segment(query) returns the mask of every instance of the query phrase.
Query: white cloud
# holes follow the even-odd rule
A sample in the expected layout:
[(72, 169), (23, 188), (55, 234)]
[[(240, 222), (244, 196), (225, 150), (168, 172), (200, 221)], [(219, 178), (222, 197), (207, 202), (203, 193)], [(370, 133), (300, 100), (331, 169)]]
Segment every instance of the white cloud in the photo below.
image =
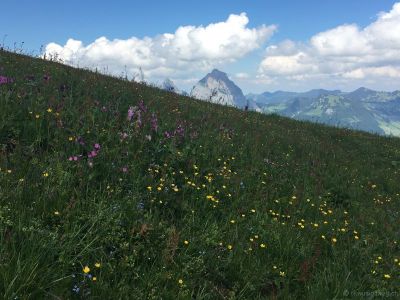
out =
[(53, 43), (48, 44), (45, 49), (46, 55), (56, 55), (66, 63), (92, 68), (96, 67), (103, 68), (107, 67), (111, 73), (120, 73), (126, 69), (133, 74), (140, 66), (143, 70), (146, 77), (159, 78), (168, 76), (181, 77), (186, 77), (197, 71), (206, 71), (215, 66), (225, 63), (235, 61), (261, 46), (273, 34), (276, 29), (275, 25), (269, 26), (263, 25), (257, 28), (248, 28), (249, 19), (244, 12), (239, 15), (231, 14), (225, 22), (213, 23), (206, 26), (181, 26), (173, 33), (166, 33), (153, 37), (146, 37), (142, 39), (134, 37), (124, 40), (117, 39), (109, 40), (102, 36), (89, 45), (85, 45), (79, 40), (69, 39), (64, 46)]
[(235, 78), (240, 79), (245, 79), (249, 78), (249, 74), (244, 72), (240, 72), (235, 74)]
[(306, 43), (298, 43), (291, 41), (285, 41), (277, 45), (273, 45), (268, 47), (264, 58), (259, 65), (259, 76), (265, 76), (277, 79), (283, 82), (287, 80), (313, 80), (315, 88), (320, 82), (315, 82), (318, 78), (334, 83), (340, 82), (341, 79), (370, 80), (369, 82), (377, 82), (387, 78), (391, 79), (394, 87), (396, 78), (400, 79), (400, 2), (395, 4), (389, 12), (383, 12), (379, 13), (376, 20), (364, 28), (360, 28), (354, 24), (345, 24), (323, 32), (317, 33)]

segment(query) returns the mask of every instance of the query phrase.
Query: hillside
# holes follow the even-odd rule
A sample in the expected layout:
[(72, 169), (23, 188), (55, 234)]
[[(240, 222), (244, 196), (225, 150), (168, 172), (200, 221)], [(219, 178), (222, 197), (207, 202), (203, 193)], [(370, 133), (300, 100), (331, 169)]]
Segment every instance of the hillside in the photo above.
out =
[(393, 296), (400, 295), (400, 242), (399, 238), (400, 180), (400, 139), (292, 120), (284, 117), (244, 111), (182, 96), (142, 85), (59, 64), (0, 51), (0, 185), (0, 298), (11, 299), (308, 299), (357, 298), (371, 292)]

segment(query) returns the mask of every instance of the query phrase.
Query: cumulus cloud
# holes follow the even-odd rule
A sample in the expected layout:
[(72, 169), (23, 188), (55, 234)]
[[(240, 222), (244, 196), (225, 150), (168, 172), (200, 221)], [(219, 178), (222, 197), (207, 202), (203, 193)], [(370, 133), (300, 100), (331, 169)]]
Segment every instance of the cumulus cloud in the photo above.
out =
[(389, 12), (382, 12), (378, 14), (377, 19), (366, 27), (361, 28), (355, 24), (345, 24), (329, 30), (315, 34), (307, 43), (303, 43), (291, 41), (285, 41), (279, 44), (267, 47), (264, 58), (259, 65), (259, 76), (286, 79), (300, 80), (322, 78), (330, 80), (351, 79), (365, 79), (400, 78), (400, 2), (395, 4)]
[(108, 68), (111, 73), (118, 73), (126, 69), (130, 72), (134, 72), (141, 66), (146, 77), (187, 76), (196, 71), (205, 71), (217, 65), (229, 62), (233, 62), (260, 47), (273, 34), (276, 29), (274, 25), (269, 26), (263, 25), (254, 29), (248, 27), (249, 20), (245, 12), (239, 15), (231, 14), (225, 22), (214, 23), (204, 26), (181, 26), (173, 33), (166, 33), (153, 37), (146, 37), (142, 39), (134, 37), (124, 40), (118, 39), (110, 40), (102, 36), (86, 46), (79, 40), (69, 39), (64, 46), (54, 43), (48, 44), (45, 49), (45, 55), (56, 56), (68, 64), (90, 67)]

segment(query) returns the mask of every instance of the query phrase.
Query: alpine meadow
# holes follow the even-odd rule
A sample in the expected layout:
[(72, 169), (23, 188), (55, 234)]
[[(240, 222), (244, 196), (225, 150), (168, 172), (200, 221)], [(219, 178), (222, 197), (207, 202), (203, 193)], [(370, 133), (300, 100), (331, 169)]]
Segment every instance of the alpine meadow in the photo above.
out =
[(7, 299), (348, 299), (373, 297), (398, 298), (400, 294), (400, 215), (400, 139), (329, 126), (210, 103), (127, 80), (2, 50), (0, 56), (0, 298)]

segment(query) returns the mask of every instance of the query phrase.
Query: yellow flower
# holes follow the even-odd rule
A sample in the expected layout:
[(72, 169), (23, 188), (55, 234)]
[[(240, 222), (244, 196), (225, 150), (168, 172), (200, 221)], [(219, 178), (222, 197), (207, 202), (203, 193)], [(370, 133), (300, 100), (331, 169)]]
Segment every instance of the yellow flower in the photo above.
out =
[(40, 117), (39, 113), (38, 115), (37, 113), (35, 116), (36, 119), (39, 119)]
[(234, 224), (235, 222), (235, 220), (231, 220), (230, 223)]
[(151, 188), (153, 187), (149, 186), (146, 188), (150, 191), (153, 189)]
[(51, 107), (50, 109), (49, 107), (47, 110), (48, 113), (51, 113), (52, 111)]
[(178, 282), (180, 285), (183, 285), (183, 280), (181, 279), (179, 279)]
[(374, 184), (370, 187), (375, 188), (376, 188), (376, 185)]
[(281, 271), (280, 272), (280, 276), (284, 277), (285, 276), (285, 272)]
[(359, 240), (359, 237), (356, 235), (353, 237), (357, 240)]
[(230, 250), (232, 250), (233, 246), (232, 245), (228, 245), (227, 248)]
[(388, 274), (385, 274), (384, 277), (385, 279), (389, 279), (392, 277)]
[(266, 246), (263, 242), (260, 246), (262, 248), (266, 248)]
[(48, 177), (49, 176), (48, 172), (43, 172), (43, 177)]
[(83, 269), (83, 272), (86, 274), (90, 272), (90, 268), (87, 266), (86, 265)]
[(325, 235), (321, 235), (322, 240), (323, 239), (326, 239)]
[(93, 281), (97, 281), (97, 277), (93, 277), (92, 279)]
[(190, 244), (189, 243), (189, 241), (185, 240), (184, 243), (186, 245)]
[(57, 211), (54, 212), (55, 215), (59, 215), (60, 213)]
[(95, 267), (98, 268), (102, 267), (101, 266), (101, 265), (98, 261), (96, 264), (95, 262)]
[(254, 213), (257, 211), (255, 209), (251, 209), (251, 212)]
[(337, 239), (336, 238), (332, 238), (332, 242), (335, 243), (337, 242)]

